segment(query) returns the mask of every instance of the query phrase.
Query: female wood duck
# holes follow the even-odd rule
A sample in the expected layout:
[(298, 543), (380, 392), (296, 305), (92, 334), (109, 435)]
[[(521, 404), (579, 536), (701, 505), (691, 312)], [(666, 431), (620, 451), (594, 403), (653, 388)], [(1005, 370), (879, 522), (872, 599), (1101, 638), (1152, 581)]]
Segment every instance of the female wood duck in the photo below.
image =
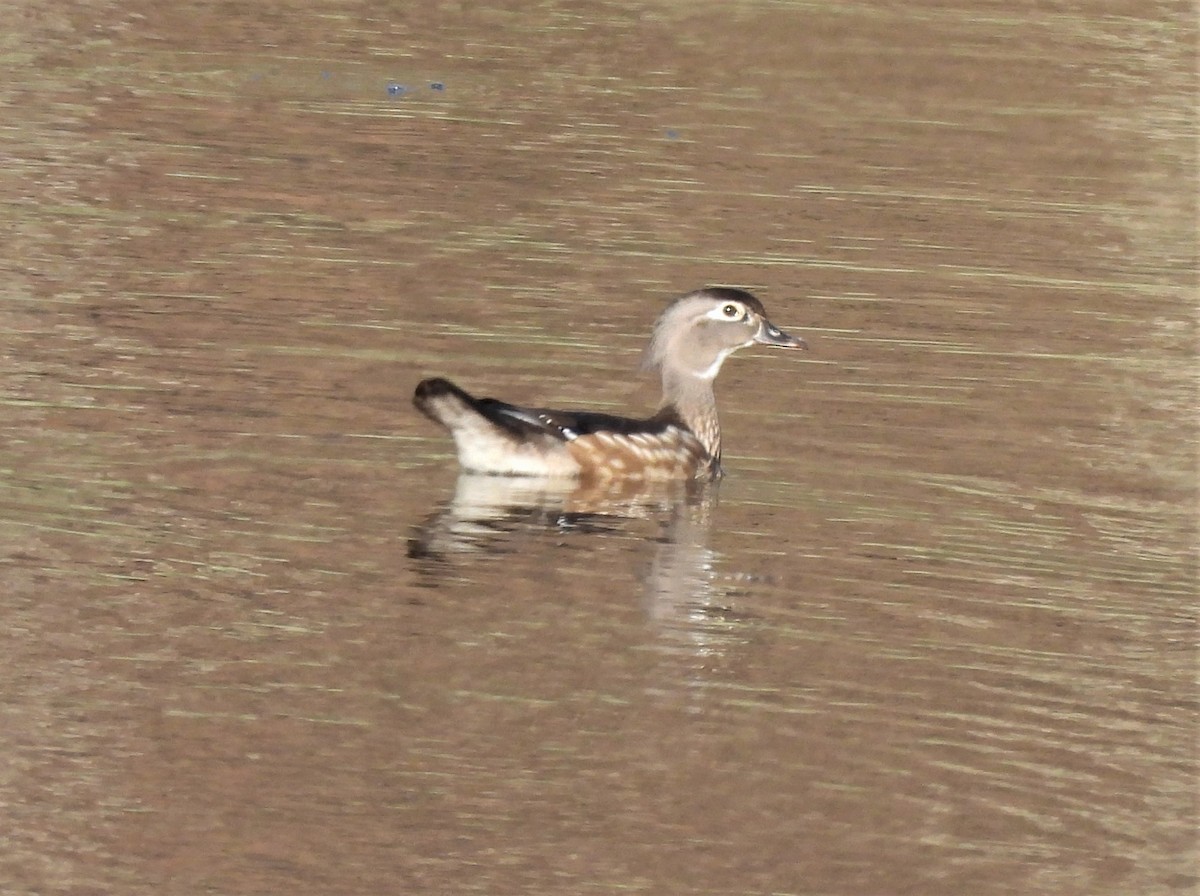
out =
[(467, 471), (487, 474), (617, 480), (715, 479), (721, 477), (721, 436), (712, 384), (726, 358), (736, 350), (754, 344), (794, 349), (807, 349), (805, 341), (782, 332), (768, 320), (762, 304), (751, 293), (738, 289), (709, 287), (688, 294), (671, 303), (658, 320), (642, 361), (643, 369), (658, 369), (662, 375), (663, 401), (657, 414), (642, 420), (604, 414), (519, 407), (490, 398), (475, 398), (444, 378), (425, 379), (417, 386), (413, 402), (423, 414), (446, 427), (454, 438), (461, 466)]

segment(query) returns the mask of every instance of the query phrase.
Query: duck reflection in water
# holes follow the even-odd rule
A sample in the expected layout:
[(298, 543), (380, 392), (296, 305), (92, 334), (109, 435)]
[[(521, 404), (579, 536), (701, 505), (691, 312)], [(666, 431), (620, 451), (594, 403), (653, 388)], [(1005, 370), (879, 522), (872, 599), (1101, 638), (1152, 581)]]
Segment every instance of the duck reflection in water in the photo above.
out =
[[(581, 483), (575, 480), (461, 474), (453, 497), (417, 527), (408, 543), (408, 555), (430, 588), (459, 579), (464, 567), (519, 553), (531, 556), (582, 543), (586, 549), (600, 548), (596, 539), (614, 538), (633, 545), (637, 560), (611, 571), (618, 573), (630, 567), (644, 569), (646, 614), (666, 640), (660, 646), (694, 655), (716, 650), (730, 624), (729, 596), (717, 581), (718, 556), (707, 546), (720, 483), (701, 481)], [(642, 548), (652, 548), (649, 567), (645, 567)], [(561, 569), (563, 557), (547, 557), (547, 562)]]

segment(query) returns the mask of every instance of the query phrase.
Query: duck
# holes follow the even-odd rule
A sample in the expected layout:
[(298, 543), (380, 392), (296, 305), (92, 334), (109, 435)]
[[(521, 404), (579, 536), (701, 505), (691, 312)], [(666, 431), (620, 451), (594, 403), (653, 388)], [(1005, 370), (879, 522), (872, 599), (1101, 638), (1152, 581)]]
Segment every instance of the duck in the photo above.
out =
[(622, 480), (716, 480), (725, 474), (721, 464), (721, 434), (713, 384), (725, 360), (737, 350), (754, 345), (793, 350), (807, 350), (806, 341), (783, 332), (769, 320), (763, 304), (750, 292), (738, 288), (710, 286), (695, 290), (672, 301), (657, 320), (641, 360), (641, 369), (660, 373), (663, 398), (656, 413), (643, 419), (596, 412), (527, 407), (489, 398), (477, 398), (442, 376), (422, 380), (414, 391), (413, 404), (426, 417), (445, 428), (453, 438), (460, 467), (467, 473), (611, 482)]

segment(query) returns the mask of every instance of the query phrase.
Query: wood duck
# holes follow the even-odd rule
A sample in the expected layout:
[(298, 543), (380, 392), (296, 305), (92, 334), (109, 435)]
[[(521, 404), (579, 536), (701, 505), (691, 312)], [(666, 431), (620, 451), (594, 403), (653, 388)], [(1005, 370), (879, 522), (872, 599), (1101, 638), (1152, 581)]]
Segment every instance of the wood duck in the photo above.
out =
[(647, 419), (634, 419), (598, 413), (520, 407), (490, 398), (476, 398), (444, 378), (425, 379), (415, 389), (414, 404), (422, 413), (447, 428), (454, 438), (461, 467), (473, 473), (601, 480), (715, 479), (721, 477), (721, 436), (712, 384), (726, 358), (734, 351), (754, 344), (793, 349), (807, 349), (805, 341), (782, 332), (767, 319), (765, 309), (755, 296), (737, 288), (709, 287), (686, 294), (670, 304), (658, 320), (642, 359), (642, 369), (660, 371), (664, 396), (659, 410)]

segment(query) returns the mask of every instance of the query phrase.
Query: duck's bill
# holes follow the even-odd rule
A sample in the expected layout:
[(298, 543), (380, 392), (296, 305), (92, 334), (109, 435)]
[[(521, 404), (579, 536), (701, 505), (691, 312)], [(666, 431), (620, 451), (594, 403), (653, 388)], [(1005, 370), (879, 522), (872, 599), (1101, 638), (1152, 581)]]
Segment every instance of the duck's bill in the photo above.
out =
[(802, 339), (783, 332), (768, 321), (763, 319), (758, 330), (754, 337), (754, 341), (759, 344), (783, 348), (807, 350), (808, 346), (806, 342)]

